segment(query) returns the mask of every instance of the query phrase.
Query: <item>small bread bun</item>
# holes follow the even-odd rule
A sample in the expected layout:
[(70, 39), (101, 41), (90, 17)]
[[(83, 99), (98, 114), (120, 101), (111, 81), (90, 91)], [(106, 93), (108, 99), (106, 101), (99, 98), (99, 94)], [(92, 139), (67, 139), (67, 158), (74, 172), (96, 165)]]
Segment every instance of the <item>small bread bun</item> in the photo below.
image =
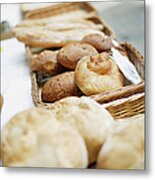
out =
[(57, 56), (58, 60), (59, 63), (63, 66), (69, 69), (74, 70), (78, 62), (82, 57), (86, 56), (90, 56), (98, 54), (97, 50), (92, 46), (88, 44), (84, 43), (76, 42), (72, 42), (74, 43), (70, 43), (63, 47), (59, 52)]
[(59, 100), (65, 97), (72, 96), (77, 96), (81, 95), (81, 92), (76, 85), (75, 80), (75, 73), (73, 72), (67, 72), (60, 74), (53, 77), (44, 84), (42, 90), (42, 95), (43, 101), (48, 102), (53, 102), (57, 100)]
[(54, 51), (46, 50), (37, 55), (34, 55), (31, 60), (31, 65), (30, 63), (32, 71), (39, 73), (37, 74), (50, 75), (54, 75), (59, 73), (63, 71), (63, 67), (58, 63), (57, 58), (58, 51)]
[(111, 60), (108, 53), (107, 52), (103, 52), (103, 53), (91, 57), (87, 56), (83, 57), (78, 63), (76, 67), (75, 72), (76, 83), (77, 85), (84, 94), (88, 95), (92, 95), (113, 90), (114, 90), (123, 86), (123, 77), (118, 68), (115, 62)]
[(54, 116), (52, 115), (51, 111), (38, 108), (34, 108), (36, 109), (31, 109), (20, 113), (15, 116), (7, 123), (2, 132), (2, 151), (3, 153), (2, 162), (4, 166), (17, 167), (44, 167), (67, 168), (86, 168), (88, 165), (88, 156), (86, 147), (83, 139), (77, 130), (72, 126), (68, 124), (61, 123), (56, 121)]
[(82, 40), (81, 42), (89, 44), (96, 48), (99, 52), (105, 51), (109, 51), (113, 45), (112, 41), (110, 37), (106, 36), (105, 37), (100, 35), (101, 34), (92, 34), (85, 36)]
[(110, 169), (144, 169), (144, 114), (140, 114), (131, 119), (130, 118), (125, 120), (117, 121), (114, 127), (113, 133), (107, 138), (100, 151), (97, 160), (97, 168)]

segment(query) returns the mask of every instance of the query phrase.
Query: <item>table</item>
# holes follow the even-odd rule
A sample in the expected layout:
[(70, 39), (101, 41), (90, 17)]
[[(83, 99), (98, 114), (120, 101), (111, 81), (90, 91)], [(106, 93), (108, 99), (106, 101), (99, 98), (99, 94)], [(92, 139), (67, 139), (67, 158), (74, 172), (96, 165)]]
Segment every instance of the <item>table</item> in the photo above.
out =
[(29, 108), (34, 107), (34, 105), (32, 101), (31, 92), (31, 82), (29, 69), (25, 53), (24, 45), (16, 40), (15, 38), (7, 40), (1, 42), (1, 92), (4, 98), (4, 103), (1, 112), (1, 128), (3, 128), (4, 124), (9, 121), (9, 119), (13, 116), (18, 112), (22, 111)]

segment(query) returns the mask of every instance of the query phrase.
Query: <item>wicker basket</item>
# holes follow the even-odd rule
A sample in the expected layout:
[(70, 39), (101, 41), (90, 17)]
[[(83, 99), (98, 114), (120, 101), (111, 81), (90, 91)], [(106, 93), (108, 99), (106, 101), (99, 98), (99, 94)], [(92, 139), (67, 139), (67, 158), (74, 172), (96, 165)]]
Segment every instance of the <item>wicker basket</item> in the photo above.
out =
[(114, 118), (115, 119), (120, 119), (129, 117), (142, 113), (146, 112), (145, 111), (145, 104), (144, 99), (145, 101), (145, 96), (144, 92), (142, 93), (140, 93), (132, 95), (126, 98), (122, 98), (108, 103), (103, 104), (102, 106), (108, 110), (112, 115)]
[[(139, 111), (140, 110), (136, 110), (135, 106), (141, 109), (140, 112), (143, 112), (145, 107), (141, 108), (140, 107), (145, 104), (142, 101), (143, 98), (144, 100), (144, 94), (142, 99), (132, 98), (131, 99), (132, 95), (136, 95), (144, 92), (144, 81), (142, 81), (140, 84), (136, 85), (130, 84), (116, 90), (110, 92), (102, 93), (96, 95), (88, 96), (92, 99), (100, 103), (101, 104), (103, 104), (114, 101), (119, 99), (126, 98), (127, 101), (123, 101), (122, 106), (127, 110), (123, 110), (122, 108), (122, 112), (128, 112), (128, 105), (128, 103), (131, 109), (132, 105), (133, 104), (135, 103), (134, 109), (133, 110), (138, 113)], [(142, 78), (143, 79), (144, 79), (144, 59), (143, 57), (131, 44), (127, 43), (122, 43), (121, 45), (125, 48), (128, 54), (130, 61), (134, 64)], [(51, 109), (52, 108), (51, 103), (46, 103), (42, 101), (41, 92), (41, 88), (38, 84), (37, 79), (37, 74), (33, 72), (31, 73), (32, 83), (32, 94), (33, 100), (36, 106), (42, 107), (47, 109)], [(109, 109), (112, 113), (112, 114), (116, 114), (113, 116), (117, 116), (118, 107), (117, 109), (115, 104), (115, 106), (111, 106), (110, 104)], [(26, 47), (27, 54), (29, 61), (31, 61), (32, 55), (32, 54), (29, 47)], [(123, 105), (123, 103), (127, 104), (127, 105)], [(118, 116), (120, 118), (121, 118), (119, 114)], [(117, 105), (119, 104), (118, 102)]]
[(20, 9), (22, 13), (23, 17), (29, 12), (33, 12), (37, 10), (38, 10), (52, 6), (54, 6), (61, 3), (58, 2), (46, 3), (47, 2), (43, 3), (45, 2), (41, 3), (32, 3), (34, 4), (30, 3), (24, 3), (20, 4)]
[(65, 2), (67, 3), (62, 3), (52, 6), (54, 5), (47, 7), (37, 9), (39, 10), (34, 10), (26, 13), (25, 16), (25, 18), (32, 19), (40, 18), (44, 18), (58, 15), (66, 13), (75, 11), (76, 10), (80, 10), (86, 12), (86, 16), (85, 16), (86, 18), (92, 15), (97, 14), (97, 12), (94, 7), (89, 4), (91, 3), (85, 2), (71, 2), (73, 3)]
[[(115, 119), (120, 119), (136, 115), (145, 112), (145, 107), (144, 103), (145, 95), (143, 91), (142, 90), (143, 88), (138, 91), (142, 93), (135, 92), (131, 92), (129, 96), (129, 93), (128, 96), (124, 98), (119, 98), (116, 100), (111, 101), (107, 103), (101, 103), (103, 107), (107, 109)], [(32, 79), (32, 96), (34, 103), (37, 107), (40, 107), (46, 109), (51, 109), (54, 107), (50, 104), (52, 103), (44, 103), (41, 99), (41, 90), (38, 85), (37, 83), (36, 74), (34, 73), (33, 72), (31, 77)]]

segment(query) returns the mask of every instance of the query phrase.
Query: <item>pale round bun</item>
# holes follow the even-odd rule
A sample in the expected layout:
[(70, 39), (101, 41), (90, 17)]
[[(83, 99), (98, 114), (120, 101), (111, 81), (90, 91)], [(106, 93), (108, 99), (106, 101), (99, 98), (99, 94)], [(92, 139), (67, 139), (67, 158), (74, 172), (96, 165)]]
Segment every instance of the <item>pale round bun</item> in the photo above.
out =
[(4, 128), (2, 132), (2, 142), (3, 164), (5, 166), (20, 167), (44, 167), (67, 168), (86, 168), (88, 164), (88, 159), (87, 150), (83, 139), (77, 130), (72, 126), (68, 124), (58, 123), (50, 111), (37, 108), (23, 112), (22, 112), (13, 117), (9, 122)]
[(84, 140), (87, 146), (88, 151), (89, 155), (89, 162), (90, 164), (96, 161), (97, 155), (102, 145), (107, 137), (107, 135), (111, 129), (111, 126), (113, 122), (113, 119), (109, 112), (96, 102), (86, 97), (80, 97), (82, 98), (74, 97), (70, 97), (63, 99), (54, 103), (53, 108), (54, 113), (55, 111), (55, 116), (58, 121), (61, 122), (65, 122), (72, 125), (77, 129), (78, 129)]
[(97, 168), (110, 169), (134, 169), (143, 168), (144, 166), (143, 162), (144, 158), (144, 115), (142, 114), (135, 117), (134, 116), (135, 119), (124, 120), (117, 122), (116, 123), (114, 127), (113, 133), (107, 138), (100, 151), (97, 160)]
[(75, 70), (75, 77), (76, 83), (79, 88), (84, 94), (88, 95), (92, 95), (97, 94), (103, 92), (108, 92), (114, 90), (123, 86), (123, 77), (118, 68), (115, 62), (111, 60), (108, 53), (105, 52), (98, 55), (90, 57), (88, 56), (83, 57), (78, 63)]

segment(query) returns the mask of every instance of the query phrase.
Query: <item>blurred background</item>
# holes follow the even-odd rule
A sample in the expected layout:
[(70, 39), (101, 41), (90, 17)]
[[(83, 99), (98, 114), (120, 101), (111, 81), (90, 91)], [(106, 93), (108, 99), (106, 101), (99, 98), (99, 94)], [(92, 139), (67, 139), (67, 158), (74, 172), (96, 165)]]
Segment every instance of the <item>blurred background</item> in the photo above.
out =
[[(122, 42), (126, 41), (132, 43), (143, 55), (144, 53), (144, 2), (143, 0), (140, 0), (136, 1), (122, 1), (116, 2), (112, 1), (96, 2), (90, 2), (97, 10), (99, 13), (100, 17), (102, 17), (105, 22), (114, 30), (118, 41)], [(1, 7), (1, 22), (4, 21), (8, 21), (11, 27), (15, 26), (21, 20), (20, 5), (18, 4), (2, 4)], [(48, 3), (44, 3), (42, 4), (39, 3), (35, 4), (27, 4), (27, 8), (31, 8), (31, 9), (40, 7), (41, 6), (47, 6), (50, 4)]]
[(144, 5), (144, 1), (138, 0), (140, 1), (135, 1), (115, 2), (92, 2), (92, 5), (98, 10), (100, 15), (110, 26), (115, 32), (118, 41), (121, 42), (125, 41), (129, 42), (135, 46), (143, 55), (144, 53)]

